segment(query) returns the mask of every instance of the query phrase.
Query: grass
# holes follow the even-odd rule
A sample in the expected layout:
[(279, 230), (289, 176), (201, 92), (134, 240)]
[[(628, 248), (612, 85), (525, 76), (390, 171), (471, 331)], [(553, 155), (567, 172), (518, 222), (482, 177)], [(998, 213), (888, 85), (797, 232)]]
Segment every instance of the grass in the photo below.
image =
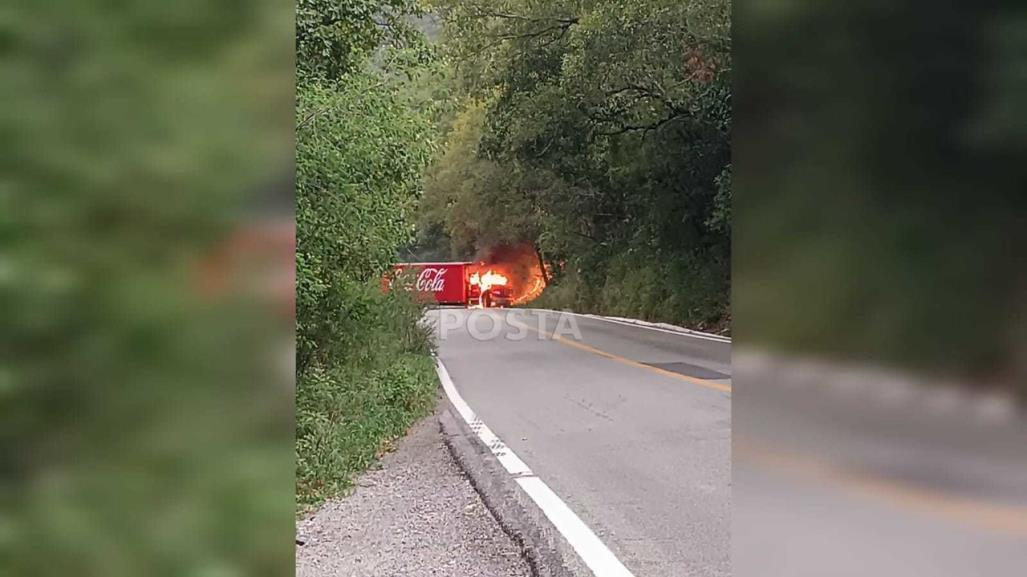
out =
[(302, 367), (297, 376), (296, 403), (296, 514), (304, 514), (331, 498), (342, 495), (351, 488), (356, 476), (371, 467), (411, 425), (431, 411), (435, 405), (438, 387), (429, 332), (418, 324), (424, 309), (400, 293), (382, 294), (378, 287), (369, 287), (349, 313), (337, 315), (336, 333), (323, 345), (333, 352)]
[(297, 508), (301, 514), (350, 488), (356, 475), (370, 467), (412, 424), (429, 412), (434, 405), (438, 385), (431, 356), (418, 353), (406, 353), (392, 358), (377, 358), (359, 365), (338, 367), (332, 370), (312, 369), (298, 388), (297, 403)]

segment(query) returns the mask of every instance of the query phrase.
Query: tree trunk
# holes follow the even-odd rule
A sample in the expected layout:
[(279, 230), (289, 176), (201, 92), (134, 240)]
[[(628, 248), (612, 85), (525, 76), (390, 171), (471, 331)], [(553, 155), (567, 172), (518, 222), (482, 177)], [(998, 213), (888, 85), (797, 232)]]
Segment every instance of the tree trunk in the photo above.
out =
[(548, 287), (549, 281), (550, 281), (542, 253), (537, 245), (533, 243), (533, 247), (538, 260), (538, 263), (540, 267), (542, 277), (544, 282), (544, 286)]

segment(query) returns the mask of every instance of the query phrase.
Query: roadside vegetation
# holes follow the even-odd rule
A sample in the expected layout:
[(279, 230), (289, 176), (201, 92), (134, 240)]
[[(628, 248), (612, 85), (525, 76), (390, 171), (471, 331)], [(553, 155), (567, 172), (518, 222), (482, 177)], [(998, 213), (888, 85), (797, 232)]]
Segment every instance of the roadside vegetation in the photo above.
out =
[(300, 512), (348, 488), (355, 474), (367, 468), (413, 422), (433, 407), (437, 385), (427, 335), (417, 324), (422, 308), (399, 293), (384, 294), (379, 283), (401, 245), (409, 243), (414, 233), (413, 220), (419, 196), (421, 175), (433, 152), (433, 133), (429, 102), (422, 100), (415, 88), (418, 77), (431, 73), (432, 55), (419, 32), (408, 23), (418, 12), (413, 2), (398, 0), (384, 3), (359, 0), (300, 0), (297, 5), (296, 198), (297, 248), (296, 252), (297, 294), (296, 492)]
[(419, 230), (420, 254), (472, 258), (497, 246), (531, 244), (553, 270), (549, 286), (535, 305), (669, 321), (707, 330), (728, 330), (730, 285), (731, 117), (730, 3), (726, 0), (691, 1), (661, 0), (603, 1), (441, 0), (434, 11), (445, 20), (440, 45), (448, 66), (448, 85), (452, 98), (440, 152), (427, 174)]

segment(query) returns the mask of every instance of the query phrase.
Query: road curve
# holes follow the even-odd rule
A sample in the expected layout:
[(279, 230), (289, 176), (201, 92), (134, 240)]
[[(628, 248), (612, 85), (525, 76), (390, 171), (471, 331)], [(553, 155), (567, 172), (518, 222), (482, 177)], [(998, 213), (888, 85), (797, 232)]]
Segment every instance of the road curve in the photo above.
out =
[(729, 576), (731, 541), (731, 346), (729, 342), (645, 328), (588, 317), (533, 310), (483, 310), (445, 309), (429, 313), (436, 330), (439, 356), (461, 396), (482, 421), (563, 500), (635, 576)]

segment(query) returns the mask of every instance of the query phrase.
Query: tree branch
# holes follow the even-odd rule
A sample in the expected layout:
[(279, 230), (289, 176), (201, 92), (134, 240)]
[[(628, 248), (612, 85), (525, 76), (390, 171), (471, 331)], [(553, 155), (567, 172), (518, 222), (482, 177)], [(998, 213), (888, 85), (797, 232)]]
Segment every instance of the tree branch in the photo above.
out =
[(489, 10), (485, 10), (479, 7), (474, 7), (475, 14), (480, 17), (491, 17), (503, 19), (514, 20), (529, 22), (557, 22), (567, 26), (578, 23), (580, 18), (574, 17), (568, 17), (564, 18), (554, 17), (535, 17), (509, 13), (499, 12)]
[(675, 114), (678, 115), (685, 113), (681, 106), (667, 95), (665, 90), (659, 87), (655, 90), (646, 86), (635, 84), (630, 84), (621, 88), (613, 90), (606, 91), (606, 97), (612, 97), (617, 96), (626, 92), (635, 92), (644, 97), (659, 101)]
[(498, 40), (513, 40), (518, 39), (533, 38), (541, 36), (553, 31), (562, 30), (566, 33), (566, 28), (562, 25), (555, 25), (544, 29), (533, 32), (521, 34), (516, 34), (497, 36), (492, 37)]
[(562, 25), (556, 25), (534, 32), (522, 34), (495, 36), (490, 36), (493, 40), (473, 53), (477, 56), (488, 51), (505, 41), (532, 38), (536, 38), (557, 30), (561, 30), (560, 34), (545, 42), (539, 44), (539, 47), (545, 47), (563, 38), (567, 31), (567, 27)]
[(646, 133), (657, 130), (663, 126), (677, 119), (684, 118), (684, 116), (679, 114), (674, 113), (660, 120), (653, 124), (643, 125), (622, 125), (614, 131), (597, 131), (596, 134), (603, 136), (613, 136), (629, 132), (640, 131)]

